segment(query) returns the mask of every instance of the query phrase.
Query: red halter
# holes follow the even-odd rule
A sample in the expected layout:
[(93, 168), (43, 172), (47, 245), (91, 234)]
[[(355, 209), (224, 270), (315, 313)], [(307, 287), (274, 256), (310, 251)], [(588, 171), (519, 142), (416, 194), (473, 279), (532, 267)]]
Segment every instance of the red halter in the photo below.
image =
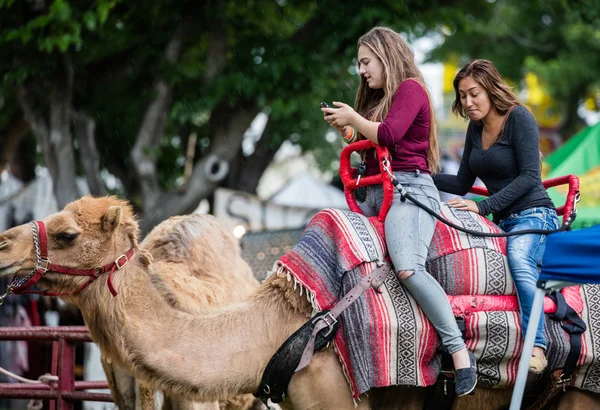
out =
[[(71, 295), (80, 292), (104, 273), (109, 272), (107, 284), (112, 295), (116, 296), (117, 292), (113, 285), (112, 281), (113, 273), (117, 270), (122, 269), (134, 255), (134, 249), (132, 248), (124, 254), (120, 256), (113, 262), (107, 264), (101, 267), (83, 269), (79, 269), (53, 264), (48, 258), (46, 229), (43, 221), (30, 221), (33, 233), (33, 238), (37, 261), (37, 265), (35, 269), (25, 277), (21, 278), (14, 278), (10, 286), (13, 294), (40, 294), (50, 296), (56, 296)], [(82, 276), (88, 276), (91, 278), (76, 290), (72, 292), (58, 293), (47, 291), (49, 290), (37, 291), (27, 290), (38, 282), (46, 272), (60, 273), (69, 275)]]

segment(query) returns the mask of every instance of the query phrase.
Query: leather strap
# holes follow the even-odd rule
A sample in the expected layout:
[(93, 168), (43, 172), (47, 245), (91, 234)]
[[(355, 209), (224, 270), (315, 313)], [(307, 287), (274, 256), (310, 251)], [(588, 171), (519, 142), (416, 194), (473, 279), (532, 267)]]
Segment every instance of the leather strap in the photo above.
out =
[[(560, 393), (564, 391), (567, 387), (562, 378), (563, 373), (562, 369), (558, 369), (549, 374), (548, 381), (543, 391), (535, 394), (536, 400), (525, 408), (528, 410), (540, 410), (545, 409), (550, 402)], [(573, 383), (576, 373), (576, 369), (573, 375), (573, 381), (568, 382), (569, 386)]]
[(319, 312), (286, 340), (270, 360), (265, 369), (258, 390), (253, 395), (258, 398), (266, 405), (269, 399), (276, 404), (285, 400), (289, 383), (294, 373), (308, 366), (315, 350), (321, 350), (332, 340), (340, 324), (337, 319), (342, 312), (355, 301), (370, 287), (372, 286), (377, 292), (387, 276), (393, 269), (390, 263), (381, 263), (350, 290), (332, 309)]
[(313, 356), (315, 339), (318, 332), (327, 327), (331, 327), (334, 322), (337, 322), (337, 318), (342, 312), (359, 298), (368, 288), (372, 287), (378, 289), (392, 269), (391, 263), (384, 263), (377, 266), (373, 271), (363, 278), (336, 304), (326, 316), (322, 317), (316, 324), (312, 334), (305, 348), (300, 363), (294, 372), (297, 372), (308, 366)]
[[(268, 407), (268, 402), (269, 398), (273, 403), (278, 403), (285, 400), (289, 383), (300, 360), (303, 349), (311, 335), (315, 325), (322, 317), (326, 317), (330, 312), (326, 310), (317, 313), (312, 319), (307, 322), (287, 339), (272, 357), (266, 367), (264, 372), (258, 390), (253, 395), (258, 398)], [(325, 348), (329, 342), (334, 336), (340, 324), (336, 322), (326, 334), (318, 333), (314, 347), (318, 350)]]
[(570, 350), (565, 362), (563, 369), (563, 373), (561, 377), (564, 382), (568, 379), (576, 368), (581, 351), (581, 334), (586, 331), (587, 327), (585, 323), (573, 308), (567, 303), (563, 294), (555, 291), (548, 296), (556, 303), (557, 307), (556, 312), (549, 317), (560, 322), (562, 329), (569, 335), (570, 341)]

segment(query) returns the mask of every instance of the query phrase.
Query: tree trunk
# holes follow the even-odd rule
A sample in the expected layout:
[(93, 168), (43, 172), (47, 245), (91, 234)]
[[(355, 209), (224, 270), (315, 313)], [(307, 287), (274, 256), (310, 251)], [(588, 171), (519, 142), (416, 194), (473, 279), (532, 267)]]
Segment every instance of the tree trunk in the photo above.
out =
[(59, 208), (63, 208), (66, 204), (78, 198), (75, 181), (76, 175), (75, 160), (73, 146), (73, 140), (70, 127), (72, 112), (72, 93), (74, 72), (72, 64), (67, 54), (60, 55), (63, 71), (58, 73), (58, 78), (51, 84), (49, 121), (47, 121), (36, 109), (34, 102), (36, 98), (33, 94), (34, 86), (21, 84), (17, 88), (17, 96), (26, 119), (31, 124), (31, 128), (43, 153), (46, 165), (52, 178), (54, 194)]
[(26, 136), (28, 137), (22, 138), (14, 151), (9, 163), (11, 175), (18, 179), (22, 182), (26, 184), (32, 181), (36, 178), (36, 174), (35, 170), (36, 164), (36, 142), (33, 136)]
[(587, 87), (583, 84), (580, 84), (579, 86), (572, 88), (570, 93), (567, 97), (563, 107), (564, 119), (559, 128), (559, 133), (563, 142), (567, 141), (570, 137), (585, 125), (585, 123), (579, 116), (578, 112), (580, 101), (584, 98)]
[(162, 194), (158, 202), (162, 205), (151, 208), (145, 207), (143, 217), (140, 225), (143, 232), (148, 232), (157, 224), (171, 216), (193, 212), (199, 204), (200, 200), (212, 194), (218, 183), (226, 178), (229, 172), (230, 164), (237, 156), (241, 148), (241, 142), (244, 134), (259, 111), (254, 102), (241, 103), (231, 106), (227, 100), (217, 106), (213, 111), (210, 122), (212, 138), (212, 143), (209, 151), (195, 166), (186, 189), (183, 193), (177, 188)]
[(80, 162), (85, 173), (90, 193), (95, 196), (103, 196), (108, 194), (100, 175), (100, 158), (95, 141), (95, 130), (96, 124), (94, 119), (85, 113), (79, 112), (73, 112), (73, 130), (76, 137), (79, 142), (80, 150)]
[[(139, 179), (143, 199), (144, 209), (150, 210), (158, 207), (160, 195), (156, 164), (158, 159), (154, 153), (159, 148), (160, 140), (163, 134), (166, 120), (171, 104), (173, 85), (163, 78), (158, 78), (154, 84), (155, 97), (149, 104), (139, 129), (135, 144), (131, 152), (132, 160), (135, 171)], [(179, 59), (187, 33), (191, 23), (189, 19), (182, 22), (175, 31), (165, 50), (166, 61), (173, 64)]]
[(269, 122), (263, 134), (256, 144), (254, 152), (240, 163), (239, 169), (237, 177), (228, 187), (248, 193), (256, 194), (257, 187), (263, 174), (272, 161), (275, 155), (281, 146), (281, 142), (274, 143), (271, 137)]
[(78, 196), (75, 179), (76, 175), (75, 157), (73, 147), (73, 137), (71, 131), (71, 96), (59, 91), (55, 89), (51, 98), (50, 119), (50, 143), (52, 147), (55, 158), (54, 162), (56, 166), (53, 179), (55, 195), (59, 209), (61, 209), (70, 202), (76, 200)]
[(0, 139), (2, 143), (0, 146), (0, 173), (4, 170), (5, 166), (9, 163), (14, 154), (14, 153), (23, 137), (28, 133), (31, 127), (28, 121), (24, 117), (22, 113), (19, 113), (13, 116), (4, 132), (0, 133)]

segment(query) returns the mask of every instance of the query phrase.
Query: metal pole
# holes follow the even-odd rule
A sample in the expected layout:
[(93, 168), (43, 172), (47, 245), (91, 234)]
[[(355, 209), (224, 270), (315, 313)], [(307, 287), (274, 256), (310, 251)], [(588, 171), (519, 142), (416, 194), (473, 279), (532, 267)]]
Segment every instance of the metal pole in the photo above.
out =
[(530, 361), (538, 325), (540, 321), (541, 314), (543, 314), (544, 299), (546, 291), (538, 288), (536, 291), (530, 316), (524, 343), (518, 369), (517, 377), (513, 391), (510, 408), (509, 410), (520, 410), (528, 373)]
[(74, 392), (74, 373), (75, 351), (75, 345), (62, 338), (59, 342), (58, 373), (59, 380), (58, 383), (58, 391), (59, 395), (57, 401), (57, 410), (74, 410), (74, 402), (66, 397), (65, 393), (70, 393)]
[(59, 376), (59, 383), (53, 382), (49, 385), (45, 384), (30, 384), (0, 383), (0, 398), (31, 398), (49, 400), (49, 410), (73, 409), (75, 401), (92, 401), (113, 402), (110, 394), (79, 391), (89, 389), (108, 389), (108, 383), (103, 381), (74, 381), (74, 371), (75, 349), (74, 342), (87, 342), (91, 341), (88, 329), (84, 326), (74, 326), (68, 327), (64, 326), (54, 327), (38, 326), (36, 327), (8, 327), (0, 328), (0, 340), (30, 340), (47, 341), (52, 340), (52, 358), (50, 374)]

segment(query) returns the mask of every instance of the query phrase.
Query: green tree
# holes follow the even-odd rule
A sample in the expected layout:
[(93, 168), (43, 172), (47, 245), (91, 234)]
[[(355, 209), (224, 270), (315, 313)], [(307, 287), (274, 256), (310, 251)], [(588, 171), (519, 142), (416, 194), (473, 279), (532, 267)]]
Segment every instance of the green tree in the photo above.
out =
[(559, 103), (563, 120), (559, 131), (564, 138), (571, 136), (583, 123), (577, 112), (580, 105), (588, 96), (598, 96), (600, 61), (600, 3), (593, 0), (573, 2), (562, 0), (536, 0), (530, 1), (499, 0), (491, 1), (493, 5), (489, 13), (474, 14), (466, 12), (462, 21), (457, 24), (448, 23), (443, 31), (446, 35), (445, 40), (430, 56), (432, 60), (443, 61), (451, 55), (459, 55), (464, 62), (472, 58), (490, 59), (495, 63), (502, 75), (516, 82), (520, 81), (528, 70), (535, 73), (547, 88), (554, 99)]
[[(59, 0), (0, 0), (0, 96), (4, 102), (0, 110), (0, 135), (17, 140), (31, 130), (54, 182), (54, 192), (60, 207), (76, 198), (75, 175), (85, 175), (92, 194), (107, 193), (104, 170), (115, 176), (122, 185), (118, 192), (132, 201), (140, 212), (144, 231), (172, 215), (190, 212), (219, 185), (254, 192), (264, 171), (283, 142), (289, 140), (331, 162), (336, 159), (339, 145), (327, 143), (323, 137), (327, 128), (317, 104), (323, 100), (353, 101), (357, 78), (351, 71), (358, 36), (379, 23), (418, 36), (436, 27), (439, 21), (450, 22), (463, 16), (450, 2), (440, 0), (382, 1), (368, 5), (361, 1), (346, 1), (254, 0), (242, 3), (232, 0), (150, 0), (146, 2)], [(251, 155), (244, 155), (241, 148), (244, 133), (259, 112), (269, 113), (269, 120), (265, 131)], [(185, 178), (186, 153), (194, 152), (192, 174)], [(484, 10), (489, 7), (485, 2), (473, 0), (464, 5)]]

